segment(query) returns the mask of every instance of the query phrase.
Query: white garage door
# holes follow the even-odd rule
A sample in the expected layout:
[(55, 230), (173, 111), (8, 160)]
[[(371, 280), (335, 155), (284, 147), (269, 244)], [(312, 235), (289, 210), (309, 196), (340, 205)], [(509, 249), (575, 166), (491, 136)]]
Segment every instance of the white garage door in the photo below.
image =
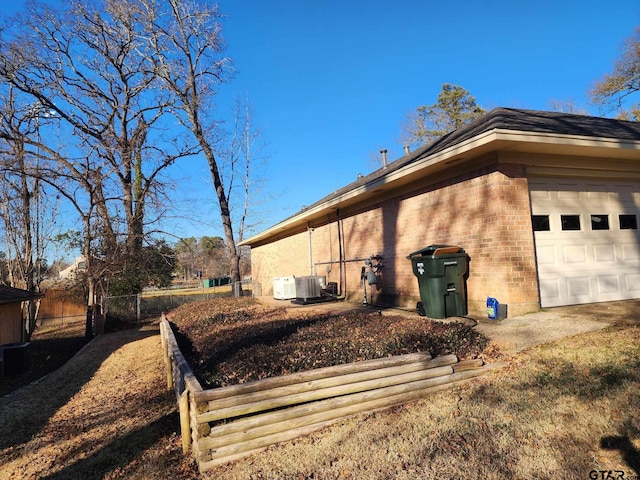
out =
[(640, 298), (640, 231), (638, 227), (640, 208), (640, 186), (637, 182), (607, 181), (529, 179), (541, 303), (541, 307), (547, 307)]

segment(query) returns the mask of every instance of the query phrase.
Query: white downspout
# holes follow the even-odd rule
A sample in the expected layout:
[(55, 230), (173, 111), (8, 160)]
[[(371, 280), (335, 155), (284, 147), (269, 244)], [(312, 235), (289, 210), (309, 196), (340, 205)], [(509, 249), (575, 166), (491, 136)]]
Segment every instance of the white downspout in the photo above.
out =
[(307, 225), (308, 239), (308, 247), (309, 263), (309, 267), (310, 275), (313, 276), (314, 274), (314, 269), (312, 251), (312, 235), (313, 229), (309, 226), (309, 222)]

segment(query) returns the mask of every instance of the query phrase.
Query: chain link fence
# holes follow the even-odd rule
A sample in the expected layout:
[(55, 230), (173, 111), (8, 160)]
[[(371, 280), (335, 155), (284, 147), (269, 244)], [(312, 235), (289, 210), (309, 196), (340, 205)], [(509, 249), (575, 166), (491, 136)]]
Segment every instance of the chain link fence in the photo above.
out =
[(222, 287), (206, 288), (178, 292), (170, 290), (153, 292), (148, 294), (144, 294), (110, 297), (103, 297), (103, 311), (108, 322), (128, 325), (141, 324), (142, 320), (149, 317), (158, 316), (163, 312), (167, 312), (183, 304), (216, 298), (232, 296), (237, 296), (241, 289), (244, 294), (251, 293), (251, 281), (244, 281)]

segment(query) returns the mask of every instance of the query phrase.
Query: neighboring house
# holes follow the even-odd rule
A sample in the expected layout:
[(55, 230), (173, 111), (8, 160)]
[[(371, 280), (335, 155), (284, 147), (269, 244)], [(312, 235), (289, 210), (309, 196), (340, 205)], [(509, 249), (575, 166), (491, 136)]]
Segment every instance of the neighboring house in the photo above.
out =
[(75, 280), (77, 273), (86, 270), (86, 261), (84, 256), (80, 256), (75, 259), (72, 265), (71, 265), (65, 269), (60, 271), (59, 274), (60, 279), (71, 280)]
[(32, 299), (40, 298), (45, 295), (38, 293), (33, 293), (26, 290), (0, 285), (0, 345), (23, 341), (22, 322), (22, 303)]
[[(509, 316), (535, 311), (543, 307), (640, 298), (640, 232), (637, 227), (640, 210), (640, 123), (563, 113), (497, 108), (470, 124), (387, 165), (324, 198), (291, 217), (242, 242), (252, 247), (251, 255), (254, 290), (271, 296), (273, 277), (319, 275), (339, 284), (339, 293), (349, 299), (362, 299), (361, 259), (379, 254), (383, 259), (373, 301), (385, 304), (414, 307), (421, 295), (407, 255), (428, 245), (445, 244), (463, 247), (469, 257), (469, 271), (466, 283), (469, 314), (486, 315), (486, 297), (494, 297), (508, 305)], [(318, 175), (331, 175), (325, 168)]]

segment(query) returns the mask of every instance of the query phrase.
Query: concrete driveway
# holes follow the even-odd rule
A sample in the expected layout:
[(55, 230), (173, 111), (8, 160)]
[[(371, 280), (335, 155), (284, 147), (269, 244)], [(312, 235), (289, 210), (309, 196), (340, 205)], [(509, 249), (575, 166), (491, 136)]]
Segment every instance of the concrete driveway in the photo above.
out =
[(511, 352), (518, 352), (534, 346), (554, 341), (565, 337), (601, 329), (611, 325), (640, 325), (640, 300), (621, 301), (550, 308), (538, 312), (516, 317), (496, 321), (485, 319), (476, 319), (478, 322), (475, 328), (497, 343), (504, 350)]

